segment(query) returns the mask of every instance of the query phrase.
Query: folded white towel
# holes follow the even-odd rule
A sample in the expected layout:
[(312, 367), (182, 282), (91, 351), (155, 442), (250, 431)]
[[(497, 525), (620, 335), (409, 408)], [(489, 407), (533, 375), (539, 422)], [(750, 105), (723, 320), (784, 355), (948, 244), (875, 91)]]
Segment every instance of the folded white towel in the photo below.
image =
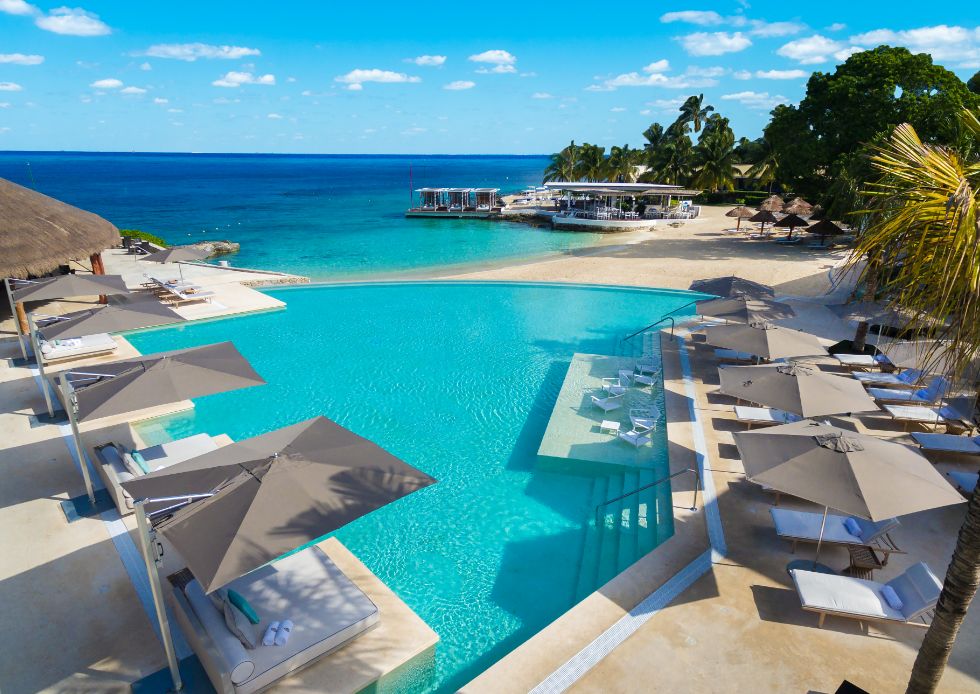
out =
[(280, 626), (280, 622), (274, 620), (268, 627), (263, 636), (262, 643), (265, 646), (271, 646), (274, 644), (276, 637), (276, 632)]
[(280, 623), (275, 639), (275, 646), (283, 646), (287, 643), (293, 626), (293, 622), (287, 619)]

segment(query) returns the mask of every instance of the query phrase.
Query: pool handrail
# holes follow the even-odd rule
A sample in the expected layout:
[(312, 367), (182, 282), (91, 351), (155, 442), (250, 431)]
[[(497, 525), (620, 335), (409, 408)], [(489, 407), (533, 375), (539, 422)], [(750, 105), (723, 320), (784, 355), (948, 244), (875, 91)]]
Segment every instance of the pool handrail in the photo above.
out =
[(694, 495), (693, 505), (690, 509), (692, 512), (697, 510), (698, 492), (703, 490), (700, 474), (696, 468), (689, 467), (671, 474), (649, 483), (636, 488), (619, 496), (606, 500), (596, 505), (595, 510), (595, 519), (596, 527), (599, 527), (599, 513), (602, 508), (610, 504), (622, 500), (686, 473), (694, 473), (696, 480)]
[(662, 316), (656, 321), (624, 337), (621, 341), (625, 342), (630, 340), (638, 335), (647, 331), (651, 328), (667, 320), (671, 321), (671, 339), (674, 339), (675, 320), (672, 314), (683, 309), (695, 304), (703, 299), (697, 299), (674, 309)]

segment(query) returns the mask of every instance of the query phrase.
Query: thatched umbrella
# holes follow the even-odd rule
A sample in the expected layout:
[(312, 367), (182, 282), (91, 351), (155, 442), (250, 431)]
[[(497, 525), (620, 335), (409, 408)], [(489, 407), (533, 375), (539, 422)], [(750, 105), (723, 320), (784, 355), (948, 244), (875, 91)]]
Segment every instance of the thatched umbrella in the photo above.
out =
[(823, 219), (806, 229), (810, 233), (819, 234), (821, 241), (821, 245), (825, 245), (826, 236), (831, 236), (840, 235), (845, 233), (843, 229), (829, 219)]
[(725, 213), (725, 216), (731, 218), (737, 218), (736, 232), (740, 230), (740, 223), (742, 218), (751, 218), (754, 214), (751, 210), (744, 206), (738, 206)]
[(761, 230), (764, 234), (765, 228), (765, 223), (774, 223), (778, 220), (770, 210), (762, 210), (750, 217), (748, 221), (761, 223)]
[(783, 207), (782, 211), (788, 214), (793, 214), (803, 216), (809, 216), (813, 210), (813, 205), (812, 205), (800, 197), (796, 197)]
[(757, 208), (758, 210), (763, 211), (776, 212), (781, 211), (784, 205), (784, 202), (780, 196), (776, 195), (772, 195), (765, 199)]
[(785, 228), (789, 228), (789, 233), (787, 238), (792, 238), (793, 230), (798, 227), (805, 227), (809, 226), (807, 222), (795, 214), (789, 214), (774, 224), (775, 227)]
[(0, 228), (0, 276), (26, 278), (30, 275), (39, 276), (52, 272), (69, 260), (85, 259), (119, 243), (120, 237), (116, 227), (103, 218), (0, 178), (0, 219), (4, 220)]

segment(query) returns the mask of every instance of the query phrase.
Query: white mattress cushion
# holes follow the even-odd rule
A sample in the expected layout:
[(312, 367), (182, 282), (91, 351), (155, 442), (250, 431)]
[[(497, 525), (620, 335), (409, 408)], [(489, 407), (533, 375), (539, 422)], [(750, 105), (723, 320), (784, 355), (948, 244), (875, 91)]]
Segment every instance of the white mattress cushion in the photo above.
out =
[(889, 606), (881, 595), (882, 584), (873, 581), (795, 569), (791, 573), (803, 606), (811, 609), (843, 613), (890, 620), (905, 621), (903, 613)]

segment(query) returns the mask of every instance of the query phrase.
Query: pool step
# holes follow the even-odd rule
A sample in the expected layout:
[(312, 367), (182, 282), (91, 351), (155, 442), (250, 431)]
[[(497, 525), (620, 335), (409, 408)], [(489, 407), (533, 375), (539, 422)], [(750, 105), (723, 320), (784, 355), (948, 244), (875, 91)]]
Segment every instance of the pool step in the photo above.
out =
[(589, 504), (589, 516), (586, 522), (581, 560), (579, 566), (574, 598), (576, 603), (594, 591), (599, 560), (601, 542), (603, 535), (596, 525), (595, 516), (595, 510), (597, 506), (608, 498), (608, 476), (595, 477), (592, 488), (592, 492)]

